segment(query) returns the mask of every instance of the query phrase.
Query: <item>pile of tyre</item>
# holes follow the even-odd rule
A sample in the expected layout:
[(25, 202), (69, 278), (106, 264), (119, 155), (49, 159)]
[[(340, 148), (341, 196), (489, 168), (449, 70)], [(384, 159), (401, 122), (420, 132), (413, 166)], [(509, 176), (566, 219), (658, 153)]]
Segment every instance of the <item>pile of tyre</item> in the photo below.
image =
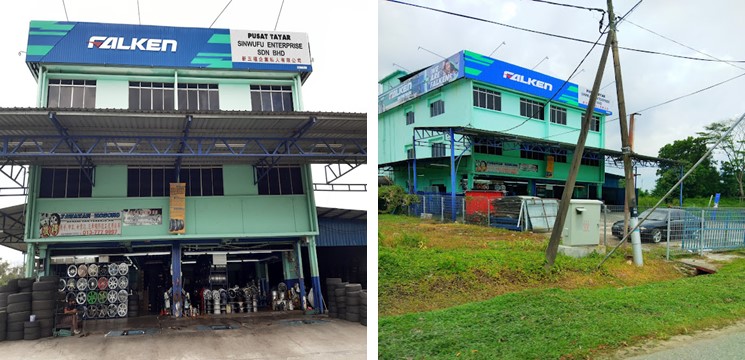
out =
[[(59, 280), (59, 289), (65, 293), (65, 300), (74, 299), (83, 313), (84, 319), (105, 319), (127, 317), (131, 303), (129, 291), (129, 265), (125, 263), (93, 263), (89, 264), (69, 265), (66, 272), (67, 278)], [(133, 298), (134, 304), (138, 298)]]
[(360, 293), (360, 318), (359, 320), (361, 325), (366, 326), (367, 324), (367, 291), (365, 290), (361, 290)]
[(341, 278), (326, 278), (327, 292), (327, 303), (329, 316), (334, 318), (345, 317), (346, 309), (346, 300), (344, 287), (349, 283), (343, 282)]
[(54, 312), (57, 306), (57, 286), (59, 278), (55, 276), (44, 276), (37, 281), (33, 278), (26, 278), (10, 280), (6, 286), (0, 286), (0, 340), (34, 340), (44, 337), (51, 337), (53, 333)]
[(347, 321), (356, 322), (360, 322), (360, 300), (361, 284), (353, 283), (345, 285), (346, 311), (345, 317)]

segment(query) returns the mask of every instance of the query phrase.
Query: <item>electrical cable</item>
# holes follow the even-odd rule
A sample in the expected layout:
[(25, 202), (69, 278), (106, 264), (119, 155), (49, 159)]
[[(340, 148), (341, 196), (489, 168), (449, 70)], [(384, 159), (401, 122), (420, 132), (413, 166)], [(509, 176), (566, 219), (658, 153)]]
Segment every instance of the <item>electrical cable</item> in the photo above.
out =
[(63, 8), (65, 13), (66, 21), (70, 22), (69, 21), (69, 19), (66, 7), (65, 0), (62, 0)]
[(225, 7), (222, 10), (214, 20), (210, 26), (209, 27), (209, 28), (213, 28), (212, 27), (224, 12), (232, 2), (232, 0), (229, 0)]
[(592, 8), (575, 5), (570, 4), (558, 3), (545, 0), (531, 0), (534, 2), (543, 3), (565, 7), (575, 8), (580, 9), (592, 11), (598, 11), (603, 13), (604, 15), (606, 12), (606, 10), (598, 8)]
[(282, 0), (282, 1), (277, 18), (275, 24), (274, 31), (276, 31), (279, 19), (280, 19), (281, 13), (283, 8), (284, 0)]
[(139, 0), (137, 0), (137, 4), (138, 18), (139, 25), (143, 24), (141, 22), (140, 6), (139, 1)]
[[(413, 4), (397, 0), (386, 0), (389, 2), (400, 4), (432, 11), (476, 21), (488, 23), (514, 29), (542, 35), (552, 37), (588, 44), (593, 44), (592, 41), (583, 39), (575, 38), (568, 36), (545, 32), (502, 23), (477, 17), (439, 9), (421, 5)], [(648, 54), (664, 56), (689, 60), (708, 62), (723, 62), (717, 60), (673, 54), (650, 50), (623, 47), (619, 46), (618, 49)], [(738, 63), (745, 63), (745, 60), (731, 60), (727, 62)], [(619, 22), (623, 21), (626, 15), (620, 18)], [(632, 10), (636, 9), (636, 4), (635, 6)], [(642, 2), (640, 1), (637, 5)]]

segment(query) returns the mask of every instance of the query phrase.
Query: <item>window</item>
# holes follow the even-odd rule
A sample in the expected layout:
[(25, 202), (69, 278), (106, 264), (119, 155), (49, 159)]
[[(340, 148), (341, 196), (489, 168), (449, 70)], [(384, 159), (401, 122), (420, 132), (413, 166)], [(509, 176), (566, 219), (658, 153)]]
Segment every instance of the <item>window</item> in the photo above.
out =
[(594, 131), (599, 132), (600, 130), (600, 117), (595, 115), (593, 115), (590, 124), (590, 131)]
[(178, 110), (219, 110), (219, 105), (218, 84), (198, 84), (188, 83), (190, 84), (179, 83), (178, 88)]
[(474, 152), (477, 153), (492, 155), (502, 155), (502, 142), (492, 142), (485, 139), (477, 138), (474, 141)]
[(96, 80), (72, 80), (50, 79), (48, 85), (47, 106), (54, 108), (95, 108), (96, 92)]
[(536, 149), (532, 147), (528, 146), (524, 144), (520, 144), (520, 157), (525, 159), (544, 160), (545, 160), (545, 153), (539, 149)]
[(561, 149), (560, 149), (553, 150), (552, 154), (549, 154), (554, 157), (554, 161), (556, 162), (565, 163), (567, 162), (567, 150)]
[(474, 87), (473, 94), (473, 106), (494, 110), (501, 111), (501, 94), (498, 92), (478, 87)]
[(413, 148), (408, 148), (407, 150), (406, 148), (407, 158), (408, 159), (414, 159), (415, 157), (415, 153)]
[(565, 108), (554, 106), (552, 105), (550, 108), (550, 122), (558, 124), (565, 125), (567, 124), (567, 112)]
[(41, 168), (41, 174), (39, 196), (41, 198), (70, 198), (91, 197), (92, 189), (91, 184), (79, 168)]
[(431, 103), (430, 104), (430, 116), (433, 117), (437, 116), (444, 113), (445, 112), (444, 101), (440, 100), (438, 100)]
[(291, 86), (259, 85), (250, 85), (252, 110), (257, 111), (293, 111), (293, 107), (292, 90)]
[(129, 82), (129, 110), (174, 110), (174, 83), (137, 82)]
[(582, 157), (581, 162), (582, 165), (595, 166), (600, 166), (601, 155), (597, 153), (591, 153), (585, 152)]
[(409, 125), (414, 123), (415, 121), (415, 116), (413, 111), (409, 111), (405, 113), (406, 121), (406, 125)]
[(520, 115), (535, 119), (545, 120), (544, 111), (544, 105), (537, 101), (527, 99), (523, 98), (520, 98)]
[(442, 157), (446, 156), (446, 145), (443, 143), (433, 143), (431, 147), (432, 149), (431, 157)]
[(258, 185), (259, 195), (295, 195), (304, 194), (301, 167), (293, 166), (295, 167), (276, 167), (269, 169), (256, 167), (256, 174), (260, 174), (264, 171), (269, 171), (263, 178), (259, 180)]
[[(175, 170), (171, 168), (144, 168), (130, 167), (128, 170), (128, 197), (161, 197), (170, 195), (170, 183), (177, 181), (175, 174)], [(186, 184), (186, 196), (224, 196), (222, 168), (182, 168), (180, 171), (180, 181)]]

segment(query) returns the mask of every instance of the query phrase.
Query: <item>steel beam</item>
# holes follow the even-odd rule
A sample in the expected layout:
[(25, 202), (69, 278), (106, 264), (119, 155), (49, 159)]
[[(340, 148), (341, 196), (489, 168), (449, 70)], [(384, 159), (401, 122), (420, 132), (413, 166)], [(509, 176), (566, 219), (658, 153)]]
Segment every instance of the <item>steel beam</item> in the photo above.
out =
[[(186, 115), (185, 121), (182, 140), (181, 141), (177, 153), (183, 154), (186, 147), (186, 144), (188, 139), (191, 126), (193, 118), (192, 115)], [(175, 171), (175, 175), (180, 182), (180, 173), (181, 165), (184, 157), (178, 157), (175, 162), (174, 167)]]
[[(280, 159), (279, 155), (284, 154), (289, 154), (292, 150), (292, 149), (297, 147), (297, 142), (317, 121), (317, 117), (310, 117), (309, 120), (296, 130), (293, 133), (290, 137), (283, 140), (276, 146), (269, 156), (259, 160), (256, 164), (255, 169), (256, 169), (255, 184), (258, 184), (262, 179), (268, 175), (269, 171), (276, 166)], [(320, 146), (328, 148), (332, 152), (336, 152), (333, 148), (330, 143), (324, 141)]]
[[(68, 131), (58, 120), (54, 112), (49, 112), (48, 117), (57, 130), (61, 137), (61, 140), (65, 142), (72, 153), (80, 150), (80, 148), (75, 140), (70, 135)], [(82, 173), (92, 186), (95, 186), (95, 177), (93, 173), (95, 169), (95, 166), (89, 156), (74, 156), (81, 168)]]

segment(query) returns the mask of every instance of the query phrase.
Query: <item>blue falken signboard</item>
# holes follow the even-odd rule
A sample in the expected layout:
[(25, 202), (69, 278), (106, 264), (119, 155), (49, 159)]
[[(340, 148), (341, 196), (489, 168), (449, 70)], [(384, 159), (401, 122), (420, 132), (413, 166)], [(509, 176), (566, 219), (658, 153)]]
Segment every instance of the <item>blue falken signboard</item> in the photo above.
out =
[(243, 69), (274, 71), (285, 71), (309, 73), (312, 69), (308, 38), (306, 33), (194, 28), (72, 22), (31, 21), (30, 26), (26, 58), (28, 63), (105, 65), (186, 68)]
[[(471, 79), (535, 96), (547, 100), (553, 98), (552, 102), (570, 105), (586, 109), (589, 102), (591, 90), (569, 82), (540, 73), (534, 71), (468, 51), (462, 51), (430, 67), (406, 80), (392, 89), (380, 95), (378, 101), (379, 114), (396, 106), (461, 77)], [(436, 86), (428, 88), (416, 85), (422, 83), (426, 84), (428, 79), (427, 74), (443, 67), (443, 62), (457, 60), (458, 75), (445, 81), (436, 81)], [(594, 111), (606, 115), (611, 115), (610, 102), (603, 94), (599, 94)]]

